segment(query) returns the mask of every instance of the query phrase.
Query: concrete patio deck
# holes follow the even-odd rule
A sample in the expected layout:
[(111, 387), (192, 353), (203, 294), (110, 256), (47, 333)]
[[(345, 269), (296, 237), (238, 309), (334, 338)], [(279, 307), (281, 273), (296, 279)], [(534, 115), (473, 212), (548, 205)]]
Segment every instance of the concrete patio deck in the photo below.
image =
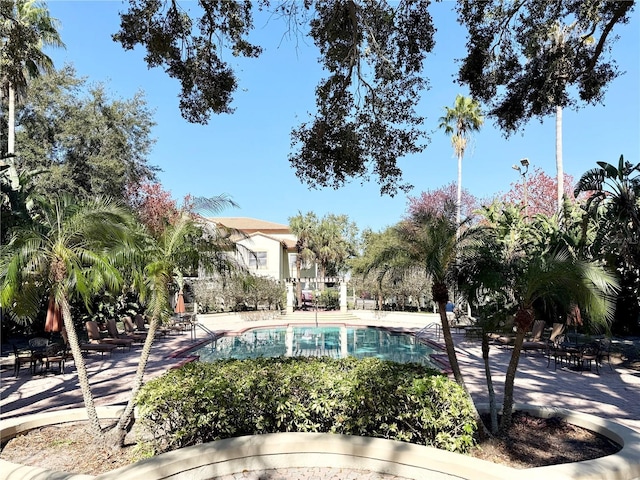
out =
[[(578, 372), (563, 368), (547, 368), (547, 359), (541, 352), (522, 355), (516, 380), (515, 401), (519, 403), (562, 408), (593, 415), (616, 422), (640, 432), (640, 372), (604, 366), (598, 375), (594, 372)], [(83, 403), (72, 360), (63, 375), (31, 375), (25, 368), (18, 377), (14, 377), (12, 368), (2, 369), (0, 391), (0, 419), (6, 419), (22, 415), (82, 407)], [(86, 359), (97, 406), (121, 405), (128, 399), (129, 385), (135, 373), (140, 347), (135, 347), (129, 352), (115, 353), (110, 357), (92, 354)], [(459, 359), (467, 385), (476, 403), (488, 402), (479, 341), (468, 339), (462, 334), (454, 334)], [(343, 322), (410, 329), (418, 329), (430, 322), (439, 322), (439, 316), (432, 316), (390, 313), (378, 315), (368, 311), (354, 311), (344, 318), (333, 315), (318, 314), (318, 322)], [(168, 336), (156, 342), (147, 369), (146, 380), (156, 377), (185, 359), (174, 356), (176, 352), (189, 347), (193, 342), (189, 333)], [(199, 315), (199, 322), (211, 331), (232, 331), (259, 326), (289, 323), (310, 323), (309, 313), (302, 315), (291, 315), (275, 319), (246, 321), (242, 315)], [(497, 396), (501, 396), (505, 369), (510, 357), (510, 350), (494, 347), (491, 351), (490, 358)], [(201, 330), (197, 334), (199, 341), (205, 336)]]

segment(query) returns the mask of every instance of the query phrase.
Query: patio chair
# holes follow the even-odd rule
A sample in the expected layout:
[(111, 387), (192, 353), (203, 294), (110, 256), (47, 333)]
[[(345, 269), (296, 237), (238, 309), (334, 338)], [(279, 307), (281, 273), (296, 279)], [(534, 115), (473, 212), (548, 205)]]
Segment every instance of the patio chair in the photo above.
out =
[(31, 350), (21, 350), (14, 344), (12, 344), (14, 355), (14, 376), (19, 376), (19, 372), (23, 365), (28, 365), (30, 373), (35, 373), (35, 368), (39, 357), (34, 355)]
[[(90, 343), (97, 344), (109, 344), (114, 345), (117, 347), (126, 348), (130, 349), (133, 343), (133, 339), (129, 339), (114, 337), (102, 337), (100, 334), (99, 327), (95, 321), (88, 321), (85, 323)], [(109, 326), (109, 322), (113, 320), (107, 320), (107, 326)]]
[(59, 374), (64, 374), (66, 359), (73, 358), (66, 346), (56, 343), (50, 343), (47, 347), (44, 355), (41, 360), (44, 365), (45, 371), (51, 371), (51, 365), (57, 363)]
[(41, 337), (35, 337), (28, 341), (30, 351), (32, 356), (35, 360), (32, 371), (35, 375), (36, 371), (38, 361), (42, 365), (44, 364), (43, 359), (46, 355), (46, 350), (50, 342), (47, 338)]
[(547, 347), (546, 352), (548, 360), (547, 369), (550, 365), (551, 359), (552, 357), (554, 361), (554, 371), (557, 367), (557, 363), (563, 364), (565, 361), (568, 365), (573, 362), (578, 351), (569, 347), (566, 341), (566, 337), (562, 334), (555, 336), (554, 339), (547, 342)]
[(595, 363), (596, 373), (599, 374), (598, 360), (599, 356), (599, 342), (590, 342), (582, 347), (579, 353), (576, 358), (579, 363), (579, 367), (581, 374), (585, 367), (585, 362), (589, 367), (590, 371), (593, 363)]
[(170, 322), (167, 326), (168, 329), (173, 332), (177, 332), (182, 334), (192, 329), (191, 318), (190, 314), (184, 316), (175, 316), (171, 318)]
[(604, 338), (598, 341), (599, 345), (598, 356), (597, 362), (601, 367), (604, 359), (606, 359), (611, 370), (613, 370), (610, 359), (611, 353), (611, 349), (612, 343), (610, 338)]

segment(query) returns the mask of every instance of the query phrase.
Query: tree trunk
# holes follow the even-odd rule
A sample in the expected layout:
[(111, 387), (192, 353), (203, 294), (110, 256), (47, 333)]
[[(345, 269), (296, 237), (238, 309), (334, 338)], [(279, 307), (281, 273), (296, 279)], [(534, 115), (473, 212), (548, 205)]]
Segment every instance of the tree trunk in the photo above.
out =
[(460, 231), (461, 217), (462, 188), (462, 154), (457, 154), (458, 160), (458, 170), (457, 189), (456, 212), (456, 238), (459, 238)]
[(495, 435), (498, 431), (497, 408), (497, 404), (493, 384), (489, 359), (489, 354), (490, 348), (487, 335), (483, 331), (482, 338), (482, 354), (489, 397), (490, 415), (490, 432)]
[(8, 154), (15, 154), (15, 90), (12, 83), (9, 83), (8, 94), (8, 135), (7, 142), (8, 140), (7, 151)]
[(159, 321), (157, 315), (153, 315), (147, 331), (147, 335), (140, 355), (135, 377), (133, 381), (130, 396), (126, 406), (117, 423), (108, 433), (106, 440), (109, 446), (116, 448), (122, 448), (127, 434), (132, 428), (135, 421), (133, 414), (137, 395), (143, 385), (144, 375), (157, 330)]
[(457, 359), (457, 357), (449, 323), (446, 314), (446, 302), (439, 301), (438, 304), (441, 321), (442, 325), (443, 337), (445, 341), (445, 347), (455, 381), (461, 386), (467, 395), (473, 408), (476, 422), (479, 428), (478, 433), (482, 439), (487, 436), (488, 432), (483, 422), (463, 379)]
[(462, 375), (460, 370), (455, 351), (455, 347), (446, 313), (446, 302), (438, 302), (439, 312), (441, 320), (443, 336), (445, 343), (445, 347), (454, 378), (459, 385), (466, 389)]
[(500, 424), (500, 433), (505, 434), (511, 426), (514, 401), (513, 397), (515, 378), (519, 361), (522, 346), (526, 333), (525, 329), (518, 327), (515, 339), (511, 357), (506, 373), (504, 388), (504, 393), (502, 413), (502, 418)]
[(70, 308), (65, 297), (61, 303), (60, 307), (62, 312), (66, 339), (72, 354), (76, 368), (78, 379), (83, 397), (92, 434), (99, 442), (104, 443), (105, 439), (96, 410), (92, 393), (88, 378), (88, 374), (71, 315)]
[(326, 276), (326, 269), (324, 265), (322, 264), (320, 264), (320, 278), (323, 280), (319, 282), (319, 286), (315, 287), (317, 288), (321, 291), (324, 291), (325, 287), (325, 284), (324, 279)]
[(556, 145), (555, 150), (557, 174), (557, 212), (560, 212), (562, 208), (564, 189), (564, 183), (562, 141), (562, 113), (563, 111), (561, 106), (556, 106)]
[(302, 305), (302, 287), (300, 279), (301, 273), (301, 263), (300, 252), (296, 256), (296, 268), (297, 276), (296, 289), (297, 303), (299, 309)]

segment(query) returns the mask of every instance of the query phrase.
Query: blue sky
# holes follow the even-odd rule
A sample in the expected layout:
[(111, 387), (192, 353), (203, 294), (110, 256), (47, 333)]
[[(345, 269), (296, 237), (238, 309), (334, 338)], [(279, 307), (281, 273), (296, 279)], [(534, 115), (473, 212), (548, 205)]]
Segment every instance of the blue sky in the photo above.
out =
[[(375, 180), (363, 184), (357, 180), (338, 190), (329, 189), (313, 190), (299, 180), (289, 165), (290, 131), (315, 111), (314, 89), (322, 75), (315, 48), (307, 41), (283, 38), (285, 26), (274, 20), (256, 19), (255, 41), (266, 49), (261, 58), (248, 60), (228, 56), (239, 77), (239, 88), (234, 97), (235, 113), (212, 117), (208, 125), (193, 125), (182, 119), (178, 107), (179, 84), (160, 69), (147, 69), (141, 49), (126, 51), (110, 38), (119, 28), (119, 12), (126, 8), (121, 1), (78, 1), (56, 0), (47, 2), (51, 15), (61, 22), (60, 33), (67, 49), (48, 51), (57, 66), (69, 63), (90, 82), (103, 82), (113, 98), (131, 98), (137, 91), (143, 91), (157, 123), (152, 134), (156, 141), (148, 162), (160, 168), (159, 180), (176, 200), (187, 194), (207, 197), (227, 193), (240, 207), (227, 208), (219, 215), (250, 217), (287, 224), (290, 217), (302, 212), (314, 211), (319, 217), (329, 213), (345, 214), (362, 229), (369, 228), (378, 231), (399, 221), (407, 209), (407, 196), (401, 192), (393, 198), (381, 195)], [(637, 7), (632, 21), (618, 30), (621, 39), (613, 45), (613, 55), (624, 74), (609, 85), (603, 104), (564, 112), (563, 151), (565, 172), (577, 178), (600, 161), (616, 162), (621, 154), (634, 163), (640, 162), (640, 19)], [(431, 5), (436, 27), (436, 48), (427, 59), (425, 73), (432, 87), (422, 95), (419, 111), (426, 119), (424, 129), (430, 133), (430, 142), (424, 152), (398, 161), (405, 179), (415, 187), (408, 196), (417, 196), (423, 191), (435, 189), (457, 180), (457, 166), (448, 137), (436, 128), (446, 106), (452, 106), (457, 93), (468, 94), (467, 90), (454, 83), (456, 60), (464, 56), (465, 32), (455, 21), (452, 0)], [(483, 198), (506, 192), (520, 177), (511, 167), (525, 156), (531, 161), (530, 171), (538, 168), (555, 177), (555, 119), (550, 117), (541, 122), (533, 119), (523, 131), (505, 139), (489, 117), (464, 158), (462, 184), (474, 195)], [(185, 8), (196, 8), (196, 2), (184, 2)]]

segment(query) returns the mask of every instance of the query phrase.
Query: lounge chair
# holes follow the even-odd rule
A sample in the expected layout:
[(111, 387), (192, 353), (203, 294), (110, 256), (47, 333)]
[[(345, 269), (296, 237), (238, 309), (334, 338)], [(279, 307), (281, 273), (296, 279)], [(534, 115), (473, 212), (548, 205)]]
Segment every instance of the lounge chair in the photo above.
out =
[[(135, 324), (134, 327), (134, 333), (138, 334), (142, 334), (147, 335), (148, 330), (145, 324), (145, 317), (141, 314), (136, 314), (133, 320)], [(156, 338), (161, 337), (165, 337), (171, 330), (162, 326), (158, 326), (155, 336)], [(127, 323), (125, 323), (125, 328), (127, 328)], [(125, 319), (122, 320), (125, 321)]]
[(495, 333), (491, 333), (487, 336), (495, 345), (503, 347), (508, 347), (513, 345), (515, 341), (515, 337), (513, 334)]
[(549, 350), (553, 345), (558, 337), (563, 334), (566, 327), (564, 323), (554, 323), (548, 340), (544, 341), (541, 340), (535, 341), (524, 342), (522, 349), (526, 351), (545, 350)]
[(113, 331), (117, 334), (119, 338), (128, 338), (132, 339), (136, 342), (144, 342), (147, 336), (146, 332), (137, 331), (130, 316), (125, 316), (121, 318), (124, 328), (124, 333), (118, 332), (115, 320), (110, 320), (108, 324), (108, 330), (109, 332)]
[[(97, 344), (109, 344), (114, 345), (117, 347), (126, 348), (130, 348), (133, 343), (132, 339), (119, 338), (115, 337), (102, 337), (100, 333), (98, 325), (95, 321), (87, 321), (85, 325), (86, 325), (87, 332), (89, 339), (90, 343)], [(107, 325), (113, 320), (107, 320)]]
[[(102, 343), (80, 342), (79, 346), (82, 353), (95, 352), (100, 352), (102, 356), (105, 352), (110, 354), (119, 346), (112, 344)], [(61, 332), (65, 347), (70, 348), (67, 334), (64, 328)]]
[(140, 334), (136, 335), (130, 335), (125, 332), (122, 332), (118, 330), (117, 324), (115, 319), (109, 319), (106, 323), (109, 338), (114, 338), (120, 340), (128, 340), (132, 343), (137, 342), (144, 342), (145, 336)]
[(494, 345), (501, 347), (510, 347), (514, 345), (515, 339), (514, 315), (509, 315), (505, 317), (504, 321), (501, 321), (497, 327), (496, 331), (487, 333), (488, 340)]
[(522, 343), (522, 351), (529, 351), (544, 350), (548, 347), (546, 341), (542, 341), (542, 335), (544, 330), (545, 324), (545, 320), (536, 320), (533, 325), (530, 339)]

